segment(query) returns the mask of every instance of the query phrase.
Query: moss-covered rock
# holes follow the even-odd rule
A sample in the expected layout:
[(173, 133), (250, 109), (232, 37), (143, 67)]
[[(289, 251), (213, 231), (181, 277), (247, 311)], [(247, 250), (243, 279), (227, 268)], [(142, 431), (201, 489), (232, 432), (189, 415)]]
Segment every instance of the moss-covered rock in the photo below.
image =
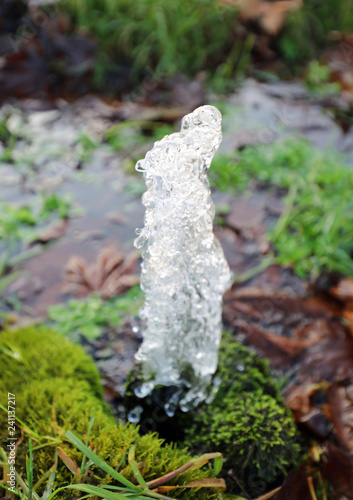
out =
[(251, 496), (256, 497), (281, 482), (287, 471), (295, 465), (299, 458), (300, 450), (296, 428), (292, 415), (286, 407), (280, 392), (280, 383), (275, 380), (270, 371), (268, 362), (234, 340), (232, 334), (224, 332), (219, 353), (219, 362), (215, 380), (219, 385), (217, 393), (211, 404), (204, 404), (186, 414), (178, 410), (173, 418), (163, 417), (163, 407), (175, 393), (175, 388), (159, 388), (143, 400), (134, 398), (135, 379), (140, 376), (138, 367), (130, 376), (126, 396), (126, 406), (131, 410), (137, 405), (143, 408), (142, 427), (153, 422), (158, 433), (164, 437), (185, 444), (196, 454), (219, 451), (223, 454), (225, 461), (223, 472), (229, 491), (241, 494), (241, 490), (235, 481), (231, 480), (227, 474), (230, 469), (235, 478)]
[[(214, 449), (223, 453), (225, 461), (224, 471), (231, 469), (233, 475), (251, 495), (256, 496), (264, 492), (270, 485), (280, 481), (287, 471), (297, 463), (300, 455), (297, 432), (292, 415), (285, 405), (278, 386), (270, 372), (268, 363), (258, 357), (247, 348), (234, 341), (231, 335), (226, 333), (223, 338), (220, 350), (218, 375), (221, 380), (218, 393), (211, 405), (203, 405), (193, 412), (193, 417), (186, 429), (185, 443), (195, 452), (199, 453)], [(229, 486), (236, 491), (239, 491), (234, 483)]]
[[(125, 452), (135, 443), (136, 449), (135, 459), (140, 465), (143, 476), (147, 481), (177, 469), (191, 458), (187, 450), (178, 448), (171, 444), (165, 445), (156, 434), (150, 433), (140, 437), (137, 425), (117, 425), (109, 409), (96, 394), (99, 390), (98, 375), (93, 361), (86, 355), (81, 347), (72, 345), (67, 341), (44, 329), (27, 328), (14, 331), (0, 332), (0, 371), (5, 374), (7, 384), (3, 381), (0, 386), (0, 402), (6, 405), (8, 391), (16, 395), (16, 415), (24, 424), (22, 430), (24, 437), (17, 448), (16, 469), (19, 473), (26, 471), (25, 459), (28, 454), (28, 437), (33, 439), (34, 471), (34, 484), (44, 476), (54, 464), (55, 449), (59, 448), (79, 466), (82, 458), (82, 454), (66, 440), (64, 434), (68, 430), (72, 430), (85, 440), (92, 414), (95, 419), (89, 438), (90, 447), (105, 461), (115, 469), (119, 466)], [(172, 493), (174, 497), (201, 499), (210, 499), (215, 497), (214, 491), (206, 489), (179, 489)], [(59, 487), (76, 481), (75, 477), (60, 457), (54, 486)], [(112, 482), (112, 478), (96, 467), (91, 467), (85, 483), (94, 484)], [(197, 478), (208, 477), (213, 474), (210, 469), (187, 472), (178, 477), (173, 483), (181, 485)], [(0, 439), (3, 444), (7, 438), (7, 414), (0, 410)], [(125, 477), (132, 479), (133, 475), (126, 459), (120, 466), (120, 471)], [(41, 493), (45, 487), (45, 480), (36, 492)], [(66, 493), (56, 498), (68, 498), (70, 494)], [(19, 426), (17, 437), (20, 438), (21, 432)]]
[(10, 392), (19, 391), (21, 387), (34, 380), (41, 381), (54, 377), (60, 377), (64, 379), (73, 377), (77, 381), (84, 380), (88, 382), (92, 392), (98, 396), (102, 395), (102, 387), (99, 373), (92, 360), (81, 347), (73, 344), (64, 338), (42, 326), (28, 327), (15, 330), (5, 330), (0, 333), (0, 368), (1, 372), (0, 391), (5, 390)]

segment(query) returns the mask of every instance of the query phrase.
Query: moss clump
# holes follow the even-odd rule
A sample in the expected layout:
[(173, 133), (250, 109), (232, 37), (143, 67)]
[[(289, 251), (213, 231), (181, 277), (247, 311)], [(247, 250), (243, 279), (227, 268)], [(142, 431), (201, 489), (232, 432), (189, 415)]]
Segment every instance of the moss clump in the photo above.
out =
[(220, 348), (218, 368), (215, 379), (219, 381), (218, 391), (212, 403), (202, 405), (186, 414), (177, 409), (174, 418), (163, 417), (164, 405), (172, 398), (176, 388), (158, 388), (145, 398), (136, 400), (134, 389), (141, 374), (138, 367), (129, 376), (125, 404), (128, 409), (132, 409), (138, 405), (143, 408), (141, 429), (149, 429), (152, 421), (158, 433), (167, 439), (177, 440), (185, 444), (196, 454), (220, 451), (225, 459), (223, 470), (229, 491), (241, 494), (241, 490), (227, 474), (229, 470), (251, 497), (256, 497), (278, 485), (290, 468), (296, 464), (300, 457), (300, 447), (297, 433), (293, 418), (280, 393), (280, 383), (276, 382), (270, 371), (268, 362), (258, 357), (246, 347), (235, 341), (231, 333), (224, 332)]
[(206, 452), (212, 448), (223, 453), (225, 461), (224, 471), (231, 469), (235, 477), (252, 496), (256, 496), (264, 492), (267, 486), (281, 480), (283, 475), (298, 461), (300, 453), (296, 428), (291, 414), (285, 407), (277, 385), (270, 373), (268, 363), (260, 359), (246, 348), (235, 342), (230, 334), (224, 334), (220, 352), (218, 374), (222, 380), (217, 395), (211, 405), (204, 405), (195, 411), (191, 423), (187, 428), (185, 442), (196, 452)]
[(64, 338), (45, 328), (40, 326), (23, 328), (15, 330), (5, 330), (0, 333), (0, 368), (1, 372), (0, 391), (4, 390), (14, 393), (30, 381), (41, 381), (53, 377), (60, 377), (64, 379), (74, 377), (76, 381), (85, 380), (90, 384), (92, 392), (98, 396), (102, 395), (102, 389), (99, 373), (91, 359), (79, 346), (74, 345)]
[[(19, 473), (25, 473), (26, 467), (25, 462), (28, 451), (28, 438), (32, 437), (34, 454), (34, 483), (42, 479), (53, 465), (54, 461), (55, 449), (59, 448), (80, 467), (82, 454), (64, 439), (65, 430), (72, 430), (85, 440), (92, 412), (94, 416), (94, 422), (89, 439), (90, 447), (105, 461), (115, 469), (120, 465), (120, 472), (131, 480), (133, 475), (126, 459), (120, 464), (125, 452), (132, 444), (136, 444), (136, 461), (140, 464), (142, 474), (147, 481), (175, 470), (191, 458), (188, 452), (173, 445), (164, 445), (162, 440), (155, 434), (150, 433), (140, 437), (137, 426), (130, 424), (124, 425), (116, 423), (108, 407), (96, 396), (98, 376), (94, 364), (80, 346), (75, 346), (41, 327), (38, 331), (26, 328), (15, 331), (0, 332), (0, 370), (6, 373), (7, 387), (2, 383), (0, 387), (0, 399), (2, 403), (6, 402), (8, 390), (16, 395), (16, 415), (24, 424), (24, 440), (20, 442), (17, 451), (16, 468)], [(216, 493), (207, 489), (179, 489), (172, 493), (174, 497), (201, 499), (212, 499)], [(55, 482), (55, 488), (75, 482), (76, 478), (68, 469), (63, 460), (59, 459)], [(114, 481), (97, 467), (91, 467), (85, 482), (95, 485)], [(182, 485), (192, 480), (212, 475), (212, 470), (208, 470), (187, 472), (175, 479), (174, 484)], [(7, 414), (0, 410), (0, 441), (5, 444), (7, 437)], [(37, 494), (42, 494), (46, 486), (45, 481), (37, 488)], [(63, 493), (56, 498), (69, 498), (70, 493)], [(19, 428), (16, 436), (19, 438), (21, 433)], [(20, 357), (12, 355), (17, 352)]]

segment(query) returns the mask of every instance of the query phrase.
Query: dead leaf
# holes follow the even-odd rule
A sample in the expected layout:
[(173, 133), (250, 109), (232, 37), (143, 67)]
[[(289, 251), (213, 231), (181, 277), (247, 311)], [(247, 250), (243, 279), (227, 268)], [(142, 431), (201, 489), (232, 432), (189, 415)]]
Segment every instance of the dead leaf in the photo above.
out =
[(342, 381), (352, 376), (353, 372), (353, 338), (348, 336), (344, 339), (332, 339), (321, 342), (314, 345), (304, 352), (301, 361), (299, 372), (300, 380), (309, 379), (316, 383), (325, 380), (330, 382), (337, 381)]
[(80, 469), (74, 460), (69, 457), (63, 449), (59, 448), (58, 449), (58, 455), (64, 463), (69, 470), (76, 476), (78, 477), (80, 473)]
[(118, 224), (125, 224), (127, 223), (127, 219), (124, 215), (117, 213), (109, 213), (108, 215), (107, 213), (107, 218), (110, 222)]
[(328, 408), (330, 411), (328, 415), (333, 424), (334, 431), (343, 448), (344, 448), (349, 452), (353, 453), (353, 384), (346, 386), (335, 381), (328, 390)]
[(197, 488), (201, 487), (212, 488), (218, 488), (222, 490), (222, 491), (226, 491), (226, 485), (224, 479), (218, 478), (203, 478), (205, 479), (196, 480), (182, 486), (158, 486), (158, 492), (161, 493), (171, 491), (180, 488)]
[(308, 486), (307, 477), (307, 464), (303, 463), (299, 468), (298, 472), (293, 472), (289, 473), (282, 486), (278, 493), (277, 493), (274, 500), (313, 500)]
[(340, 280), (336, 286), (332, 287), (330, 291), (333, 296), (340, 300), (344, 302), (349, 301), (353, 301), (353, 279), (351, 278), (344, 278)]
[(126, 256), (116, 251), (114, 246), (109, 246), (100, 253), (96, 262), (88, 266), (81, 256), (72, 256), (67, 265), (65, 271), (65, 276), (68, 283), (66, 290), (75, 294), (81, 297), (91, 293), (96, 292), (104, 299), (117, 295), (126, 291), (139, 282), (139, 278), (136, 274), (138, 259), (137, 253), (133, 252)]
[(220, 0), (225, 4), (233, 6), (239, 9), (240, 18), (245, 22), (252, 21), (258, 21), (261, 27), (269, 34), (274, 35), (278, 33), (283, 26), (287, 14), (291, 11), (301, 8), (303, 4), (303, 0), (279, 0), (270, 2), (265, 0)]
[(226, 491), (226, 485), (224, 479), (220, 478), (203, 478), (205, 479), (194, 480), (189, 483), (184, 487), (191, 488), (200, 487), (215, 488), (219, 488), (223, 490), (221, 491)]
[(36, 241), (43, 244), (48, 242), (54, 240), (58, 239), (64, 236), (67, 230), (68, 226), (68, 219), (61, 219), (56, 221), (45, 228), (39, 235)]
[(263, 221), (265, 214), (264, 208), (265, 208), (263, 200), (259, 200), (255, 197), (248, 198), (242, 197), (238, 197), (233, 203), (231, 212), (227, 215), (226, 220), (228, 226), (240, 231), (246, 229), (253, 229), (259, 226)]
[(325, 452), (326, 463), (323, 469), (323, 477), (331, 484), (332, 500), (353, 500), (353, 460), (352, 455), (341, 449), (329, 442)]

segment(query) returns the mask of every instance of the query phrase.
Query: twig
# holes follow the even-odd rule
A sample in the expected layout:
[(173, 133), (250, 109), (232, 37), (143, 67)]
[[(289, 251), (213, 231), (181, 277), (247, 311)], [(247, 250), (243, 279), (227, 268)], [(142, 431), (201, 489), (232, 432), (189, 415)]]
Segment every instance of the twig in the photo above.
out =
[(268, 500), (275, 496), (282, 488), (282, 486), (280, 486), (269, 492), (255, 499), (256, 500)]
[(230, 478), (230, 479), (234, 481), (241, 490), (244, 495), (245, 495), (247, 499), (251, 500), (251, 498), (250, 496), (243, 487), (237, 478), (234, 474), (232, 470), (229, 470), (227, 473), (227, 474)]

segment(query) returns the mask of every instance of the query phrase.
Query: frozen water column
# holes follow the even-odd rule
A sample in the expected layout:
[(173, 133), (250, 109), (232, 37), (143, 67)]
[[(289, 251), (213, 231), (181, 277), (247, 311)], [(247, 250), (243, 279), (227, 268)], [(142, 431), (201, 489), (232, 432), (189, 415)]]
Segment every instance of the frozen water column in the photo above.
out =
[(190, 402), (195, 404), (206, 398), (208, 386), (217, 367), (218, 351), (222, 331), (221, 317), (222, 295), (231, 283), (231, 274), (220, 245), (213, 233), (214, 209), (207, 174), (212, 159), (222, 140), (221, 113), (214, 106), (202, 106), (183, 118), (180, 132), (169, 135), (154, 144), (153, 149), (147, 153), (145, 159), (137, 162), (136, 171), (143, 171), (147, 189), (142, 198), (146, 210), (143, 230), (137, 230), (138, 237), (135, 241), (136, 248), (142, 248), (142, 264), (141, 287), (145, 294), (145, 302), (139, 314), (145, 323), (143, 334), (143, 342), (136, 356), (142, 365), (145, 382), (140, 389), (140, 397), (147, 395), (156, 385), (189, 387), (188, 393), (184, 399), (184, 406)]

